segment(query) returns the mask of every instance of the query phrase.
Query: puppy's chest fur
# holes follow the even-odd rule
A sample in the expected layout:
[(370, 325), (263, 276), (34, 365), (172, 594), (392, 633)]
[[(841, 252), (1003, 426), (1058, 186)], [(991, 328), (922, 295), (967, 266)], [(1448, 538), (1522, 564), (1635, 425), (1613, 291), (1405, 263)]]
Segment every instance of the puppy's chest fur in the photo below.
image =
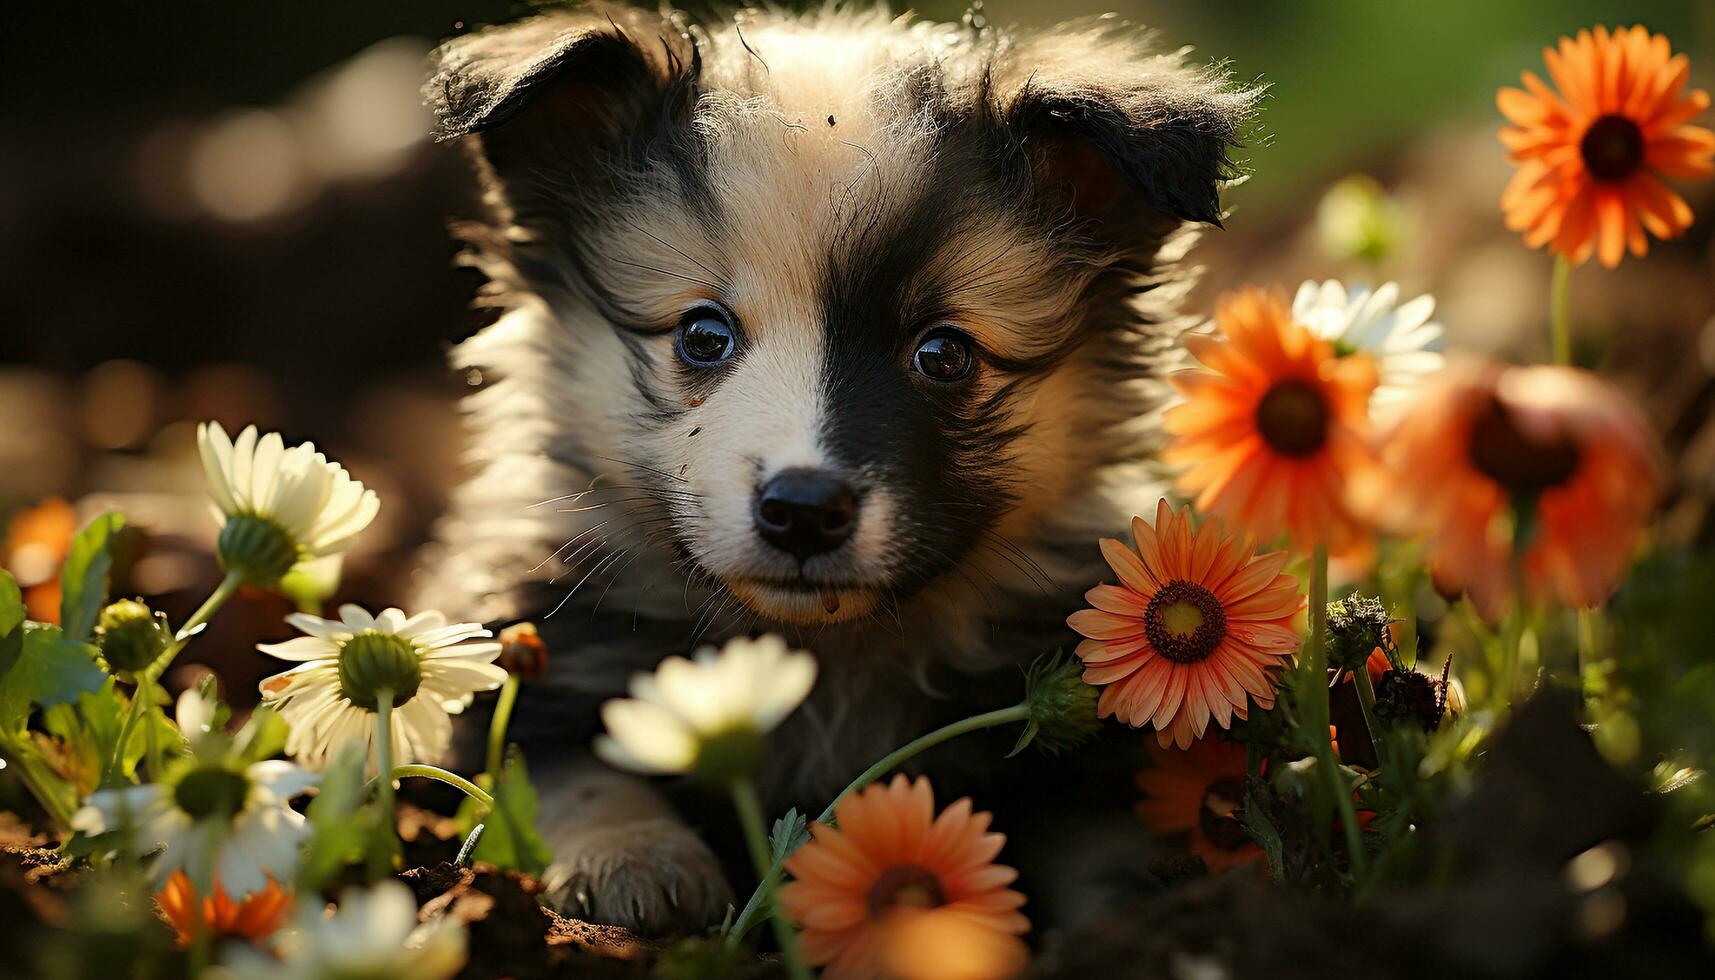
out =
[[(1096, 542), (1152, 506), (1159, 486), (1149, 466), (1190, 275), (1178, 265), (1199, 223), (1219, 221), (1218, 184), (1234, 173), (1226, 154), (1257, 96), (1177, 54), (1150, 54), (1137, 32), (1103, 21), (1022, 37), (848, 11), (700, 22), (613, 6), (546, 15), (450, 41), (427, 91), (447, 138), (464, 142), (484, 184), (488, 215), (460, 229), (500, 318), (454, 352), (454, 364), (485, 379), (466, 400), (471, 469), (429, 554), (421, 603), (487, 621), (537, 620), (553, 649), (552, 678), (529, 697), (518, 720), (520, 738), (585, 739), (597, 724), (594, 706), (666, 656), (739, 634), (773, 630), (817, 655), (821, 676), (810, 700), (781, 733), (770, 777), (777, 798), (814, 803), (874, 759), (937, 722), (1017, 701), (1025, 662), (1070, 640), (1062, 619), (1103, 574)], [(860, 502), (849, 541), (822, 554), (786, 556), (759, 539), (751, 515), (757, 490), (781, 471), (835, 472)], [(971, 349), (977, 367), (947, 383), (914, 371), (914, 351), (929, 337), (953, 335)], [(676, 337), (712, 306), (732, 336), (731, 358), (695, 364)]]

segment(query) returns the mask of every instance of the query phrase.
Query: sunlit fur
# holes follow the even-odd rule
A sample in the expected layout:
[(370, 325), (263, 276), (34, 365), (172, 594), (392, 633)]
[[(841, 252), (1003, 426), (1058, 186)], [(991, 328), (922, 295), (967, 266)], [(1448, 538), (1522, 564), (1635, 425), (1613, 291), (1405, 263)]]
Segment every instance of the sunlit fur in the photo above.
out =
[[(1151, 508), (1159, 490), (1149, 465), (1188, 272), (1176, 265), (1194, 234), (1179, 218), (1217, 219), (1215, 180), (1232, 175), (1224, 153), (1256, 96), (1176, 54), (1150, 54), (1138, 29), (1104, 18), (1029, 37), (837, 9), (804, 17), (754, 13), (700, 24), (619, 8), (556, 14), (451, 42), (428, 89), (448, 136), (464, 139), (484, 179), (491, 219), (461, 230), (501, 317), (452, 355), (483, 382), (467, 399), (470, 471), (431, 554), (421, 602), (461, 617), (538, 620), (555, 651), (553, 681), (587, 693), (617, 693), (628, 675), (668, 654), (737, 633), (774, 630), (817, 653), (823, 675), (778, 766), (798, 788), (835, 784), (945, 708), (944, 695), (979, 697), (978, 675), (1016, 688), (1016, 665), (1064, 641), (1063, 618), (1104, 571), (1095, 542)], [(759, 482), (788, 466), (836, 467), (863, 492), (855, 534), (843, 548), (804, 564), (811, 589), (782, 589), (797, 563), (757, 538), (750, 510)], [(1069, 135), (1124, 158), (1132, 137), (1142, 149), (1107, 170), (1141, 216), (1098, 228), (1054, 187), (1044, 148)], [(712, 372), (678, 362), (671, 333), (689, 304), (720, 299), (741, 321), (743, 354)], [(942, 321), (968, 332), (985, 352), (974, 380), (953, 392), (909, 373), (916, 335)], [(598, 76), (543, 95), (531, 68), (590, 32), (635, 42), (635, 55), (601, 49)], [(606, 151), (557, 135), (556, 118), (607, 141)]]

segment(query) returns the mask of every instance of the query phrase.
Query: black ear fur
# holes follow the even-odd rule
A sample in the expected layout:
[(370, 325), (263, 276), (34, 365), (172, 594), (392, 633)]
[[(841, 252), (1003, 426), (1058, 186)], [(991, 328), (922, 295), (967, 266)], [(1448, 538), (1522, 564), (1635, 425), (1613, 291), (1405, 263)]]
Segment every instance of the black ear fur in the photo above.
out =
[(537, 181), (576, 183), (580, 174), (592, 172), (591, 164), (610, 155), (648, 154), (651, 144), (685, 118), (696, 99), (701, 60), (695, 47), (659, 16), (632, 9), (600, 9), (542, 15), (452, 39), (431, 55), (435, 70), (423, 91), (438, 120), (437, 139), (479, 136), (477, 148), (498, 177), (510, 184)]
[(1154, 211), (1173, 219), (1221, 225), (1220, 184), (1240, 174), (1229, 154), (1256, 98), (1253, 92), (1206, 85), (1202, 91), (1168, 93), (1143, 85), (1130, 89), (1106, 85), (1041, 84), (1028, 81), (1006, 109), (1007, 125), (1037, 147), (1048, 180), (1071, 194), (1077, 214), (1100, 221), (1118, 221), (1137, 211), (1138, 199)]

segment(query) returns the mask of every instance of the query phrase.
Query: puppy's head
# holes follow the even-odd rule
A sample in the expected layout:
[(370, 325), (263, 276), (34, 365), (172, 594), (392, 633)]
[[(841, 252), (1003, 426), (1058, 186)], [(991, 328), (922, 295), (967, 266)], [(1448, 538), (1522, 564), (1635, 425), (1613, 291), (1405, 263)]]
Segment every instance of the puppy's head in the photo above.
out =
[(496, 218), (484, 242), (489, 268), (540, 310), (529, 352), (496, 366), (515, 387), (516, 424), (550, 428), (540, 446), (572, 472), (603, 473), (644, 505), (624, 519), (669, 544), (683, 563), (774, 621), (816, 623), (864, 617), (947, 576), (1039, 577), (1043, 563), (1019, 543), (1089, 503), (1104, 470), (1146, 451), (1135, 420), (1149, 409), (1151, 365), (1167, 345), (1137, 297), (1163, 284), (1162, 245), (1185, 222), (1216, 222), (1229, 145), (1254, 96), (1169, 56), (1145, 56), (1123, 31), (1092, 26), (1033, 41), (846, 13), (689, 26), (617, 9), (548, 16), (458, 39), (443, 48), (430, 90), (446, 136), (468, 138), (487, 179)]

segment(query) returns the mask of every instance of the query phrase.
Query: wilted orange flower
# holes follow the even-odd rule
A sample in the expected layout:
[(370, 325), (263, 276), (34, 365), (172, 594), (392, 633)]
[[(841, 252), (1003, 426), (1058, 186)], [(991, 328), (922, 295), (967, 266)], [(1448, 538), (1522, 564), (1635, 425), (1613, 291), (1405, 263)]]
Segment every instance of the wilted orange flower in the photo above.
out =
[(286, 922), (291, 903), (291, 891), (282, 888), (271, 879), (264, 890), (247, 895), (235, 902), (216, 880), (210, 895), (199, 898), (188, 876), (182, 871), (175, 871), (157, 895), (157, 903), (162, 913), (175, 930), (181, 947), (189, 947), (201, 932), (212, 932), (213, 937), (242, 937), (255, 942), (277, 932)]
[(1464, 590), (1487, 616), (1501, 613), (1512, 592), (1512, 552), (1515, 545), (1514, 501), (1534, 501), (1534, 518), (1521, 556), (1522, 572), (1530, 597), (1578, 606), (1592, 606), (1610, 595), (1626, 567), (1656, 498), (1663, 468), (1661, 448), (1640, 413), (1609, 383), (1586, 371), (1560, 366), (1513, 367), (1461, 360), (1430, 380), (1382, 442), (1383, 470), (1355, 490), (1357, 501), (1381, 523), (1400, 533), (1426, 538), (1435, 581), (1449, 591)]
[(1244, 746), (1218, 738), (1201, 740), (1185, 750), (1150, 746), (1154, 767), (1139, 774), (1136, 781), (1147, 797), (1137, 805), (1137, 812), (1152, 832), (1159, 834), (1190, 833), (1190, 851), (1202, 858), (1212, 873), (1222, 871), (1261, 859), (1262, 853), (1234, 814), (1242, 807), (1245, 795), (1246, 757)]
[(1373, 362), (1361, 354), (1338, 357), (1330, 343), (1293, 321), (1283, 293), (1249, 287), (1221, 299), (1214, 320), (1226, 339), (1186, 336), (1186, 347), (1207, 368), (1179, 372), (1171, 379), (1185, 399), (1165, 413), (1163, 427), (1173, 439), (1160, 456), (1165, 462), (1189, 465), (1177, 484), (1203, 513), (1217, 515), (1267, 541), (1284, 530), (1298, 548), (1321, 542), (1337, 555), (1362, 542), (1364, 532), (1344, 505), (1345, 488), (1354, 473), (1368, 464), (1368, 399), (1378, 380)]
[(1605, 267), (1616, 267), (1628, 247), (1636, 257), (1647, 253), (1645, 229), (1660, 238), (1678, 237), (1694, 218), (1687, 202), (1663, 184), (1661, 177), (1703, 178), (1715, 173), (1715, 132), (1684, 124), (1709, 106), (1709, 94), (1700, 90), (1685, 92), (1690, 65), (1685, 55), (1672, 55), (1668, 39), (1637, 26), (1630, 29), (1582, 31), (1543, 52), (1554, 90), (1528, 70), (1521, 77), (1527, 91), (1503, 87), (1496, 96), (1499, 109), (1513, 123), (1499, 134), (1518, 167), (1501, 200), (1509, 229), (1523, 232), (1530, 247), (1548, 246), (1578, 265), (1595, 253)]
[(1103, 539), (1100, 547), (1121, 584), (1094, 586), (1084, 597), (1094, 607), (1074, 613), (1066, 622), (1084, 637), (1075, 652), (1085, 665), (1083, 679), (1091, 685), (1104, 686), (1097, 712), (1137, 727), (1153, 722), (1160, 744), (1186, 746), (1204, 734), (1212, 717), (1223, 728), (1247, 716), (1249, 698), (1265, 709), (1273, 705), (1275, 680), (1271, 672), (1299, 649), (1302, 636), (1294, 620), (1305, 606), (1294, 577), (1280, 573), (1289, 557), (1282, 551), (1256, 557), (1254, 537), (1228, 535), (1216, 520), (1193, 530), (1188, 507), (1175, 514), (1164, 499), (1158, 505), (1153, 528), (1138, 517), (1131, 522), (1135, 551), (1117, 539)]
[(1004, 843), (1005, 835), (989, 832), (990, 814), (973, 811), (969, 798), (959, 800), (936, 816), (930, 782), (922, 776), (912, 783), (899, 774), (888, 785), (874, 784), (843, 800), (836, 809), (836, 826), (813, 824), (813, 837), (784, 863), (794, 880), (782, 887), (779, 897), (789, 917), (801, 926), (802, 951), (809, 962), (823, 967), (827, 979), (880, 977), (887, 931), (900, 911), (935, 909), (1000, 935), (1015, 936), (1028, 931), (1029, 921), (1018, 911), (1026, 898), (1008, 887), (1018, 876), (1014, 869), (992, 863)]

